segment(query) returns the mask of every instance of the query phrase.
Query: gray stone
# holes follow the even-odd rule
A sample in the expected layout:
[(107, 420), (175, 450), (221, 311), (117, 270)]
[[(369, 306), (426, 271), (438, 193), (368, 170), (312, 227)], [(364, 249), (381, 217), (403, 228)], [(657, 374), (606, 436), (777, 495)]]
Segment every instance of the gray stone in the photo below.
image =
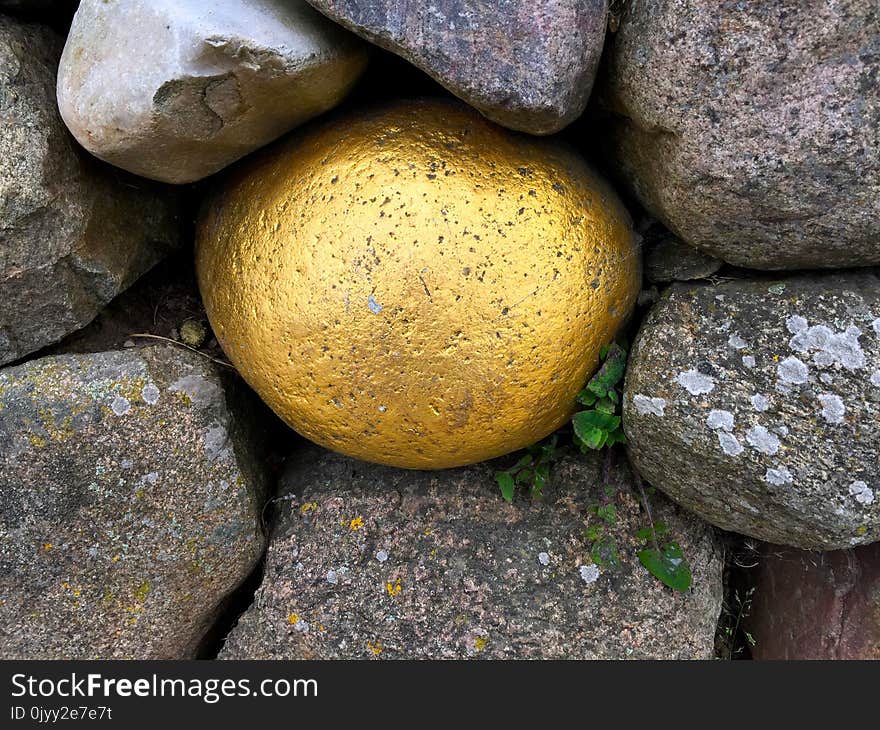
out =
[(564, 128), (582, 113), (590, 94), (603, 45), (607, 19), (607, 0), (501, 0), (489, 3), (482, 0), (438, 0), (428, 3), (401, 3), (396, 0), (308, 0), (319, 11), (376, 44), (405, 58), (493, 121), (511, 128), (535, 134), (549, 134)]
[(59, 70), (58, 101), (63, 119), (79, 142), (96, 156), (139, 175), (173, 183), (186, 183), (206, 177), (340, 102), (366, 67), (365, 45), (315, 12), (302, 0), (229, 0), (223, 3), (206, 3), (201, 0), (83, 0), (74, 18)]
[(674, 281), (686, 281), (706, 278), (716, 273), (724, 263), (718, 259), (707, 255), (695, 248), (684, 243), (671, 234), (663, 234), (650, 238), (646, 237), (644, 259), (645, 278), (652, 283), (668, 283)]
[(752, 657), (761, 660), (815, 659), (880, 660), (880, 542), (854, 549), (817, 553), (768, 545), (759, 562), (754, 594), (746, 626), (755, 639)]
[(646, 317), (630, 356), (623, 402), (624, 425), (633, 462), (649, 482), (714, 525), (772, 542), (810, 549), (835, 549), (880, 540), (880, 475), (877, 468), (880, 447), (880, 279), (876, 273), (801, 276), (780, 280), (730, 281), (717, 286), (674, 284)]
[(226, 596), (248, 576), (265, 546), (259, 521), (265, 486), (247, 419), (248, 407), (208, 360), (175, 347), (164, 346), (96, 354), (55, 356), (0, 370), (0, 658), (135, 658), (191, 658)]
[[(653, 519), (665, 522), (690, 561), (695, 576), (691, 590), (683, 595), (665, 587), (642, 567), (635, 554), (642, 545), (635, 533), (648, 523), (634, 495), (628, 467), (616, 464), (609, 471), (610, 496), (603, 491), (601, 456), (565, 455), (555, 464), (541, 503), (518, 497), (511, 505), (501, 499), (492, 468), (511, 465), (511, 459), (440, 472), (409, 471), (371, 465), (315, 449), (294, 455), (282, 479), (281, 497), (262, 582), (253, 604), (230, 634), (220, 656), (227, 659), (380, 658), (710, 658), (721, 599), (722, 552), (712, 529), (656, 494), (652, 499)], [(601, 522), (589, 509), (607, 503), (616, 506), (616, 519), (604, 539), (617, 544), (620, 567), (594, 564), (586, 531)]]
[(880, 101), (877, 91), (880, 64), (880, 17), (877, 3), (860, 0), (790, 2), (786, 0), (743, 2), (708, 0), (641, 0), (628, 3), (609, 53), (608, 80), (602, 92), (606, 106), (615, 114), (607, 146), (612, 164), (640, 201), (684, 241), (728, 262), (760, 269), (820, 268), (870, 265), (880, 262)]
[(179, 243), (179, 225), (175, 201), (157, 185), (125, 175), (83, 155), (67, 132), (56, 110), (55, 76), (62, 40), (46, 28), (0, 16), (0, 364), (9, 362), (56, 341), (91, 321), (103, 306)]

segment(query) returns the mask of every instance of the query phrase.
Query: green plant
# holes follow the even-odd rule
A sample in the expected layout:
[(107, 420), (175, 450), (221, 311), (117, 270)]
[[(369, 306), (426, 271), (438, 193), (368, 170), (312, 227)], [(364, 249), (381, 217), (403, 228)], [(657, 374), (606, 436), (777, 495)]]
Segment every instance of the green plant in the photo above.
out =
[(743, 628), (743, 623), (751, 614), (755, 588), (750, 586), (742, 595), (737, 588), (733, 593), (733, 607), (726, 599), (722, 605), (722, 615), (716, 639), (716, 653), (719, 658), (730, 660), (734, 659), (743, 654), (746, 648), (753, 648), (756, 644), (756, 640), (752, 634)]
[(678, 543), (668, 538), (666, 525), (661, 522), (655, 523), (651, 513), (649, 500), (639, 475), (633, 470), (633, 478), (640, 493), (649, 522), (649, 526), (638, 531), (636, 536), (648, 544), (637, 553), (639, 560), (648, 571), (668, 587), (681, 592), (688, 592), (692, 582), (692, 573), (688, 562)]
[[(615, 505), (610, 501), (616, 492), (609, 482), (609, 474), (614, 452), (613, 446), (627, 442), (621, 427), (620, 405), (621, 397), (620, 388), (626, 368), (627, 352), (620, 344), (613, 343), (600, 350), (602, 365), (577, 397), (577, 403), (587, 407), (572, 416), (573, 439), (582, 451), (606, 449), (603, 471), (604, 502), (591, 506), (589, 510), (597, 519), (587, 527), (583, 537), (591, 543), (590, 555), (594, 563), (608, 569), (617, 569), (621, 564), (617, 545), (611, 534), (617, 518)], [(637, 554), (639, 561), (655, 577), (673, 590), (687, 592), (692, 584), (691, 568), (678, 543), (668, 537), (666, 524), (653, 522), (647, 495), (638, 474), (634, 476), (650, 525), (638, 531), (636, 536), (647, 544)], [(512, 501), (518, 487), (526, 487), (533, 498), (540, 498), (557, 451), (557, 437), (553, 436), (545, 442), (529, 447), (524, 455), (509, 469), (495, 472), (495, 477), (505, 500)]]
[(619, 412), (621, 398), (617, 388), (624, 376), (627, 356), (626, 349), (613, 342), (599, 353), (604, 363), (577, 397), (577, 402), (589, 408), (578, 412), (572, 417), (572, 423), (575, 441), (585, 453), (587, 449), (596, 450), (619, 443), (625, 443), (625, 437), (621, 428), (621, 419)]
[(495, 477), (501, 491), (502, 496), (507, 502), (511, 502), (518, 486), (527, 488), (531, 497), (537, 499), (541, 498), (544, 487), (549, 478), (551, 464), (556, 457), (557, 436), (553, 435), (546, 441), (529, 447), (524, 455), (509, 469), (495, 472)]

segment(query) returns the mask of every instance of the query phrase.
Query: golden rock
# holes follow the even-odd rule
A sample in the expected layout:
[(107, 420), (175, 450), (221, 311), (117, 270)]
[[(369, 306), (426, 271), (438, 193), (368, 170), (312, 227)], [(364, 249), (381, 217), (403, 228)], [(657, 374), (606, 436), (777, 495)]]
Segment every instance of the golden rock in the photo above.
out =
[(448, 468), (498, 456), (538, 441), (562, 425), (573, 412), (576, 394), (597, 366), (600, 348), (609, 342), (635, 302), (640, 280), (638, 252), (627, 214), (611, 189), (566, 147), (502, 130), (467, 108), (453, 102), (425, 101), (396, 104), (301, 131), (240, 168), (204, 211), (197, 235), (197, 272), (204, 303), (218, 341), (239, 372), (277, 414), (302, 435), (330, 449), (370, 461), (411, 468)]

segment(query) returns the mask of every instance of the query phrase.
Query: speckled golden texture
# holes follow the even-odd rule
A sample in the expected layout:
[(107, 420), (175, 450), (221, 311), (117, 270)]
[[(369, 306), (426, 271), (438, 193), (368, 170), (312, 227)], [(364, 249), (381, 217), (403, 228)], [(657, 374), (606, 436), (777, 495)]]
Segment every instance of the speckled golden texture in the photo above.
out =
[(611, 339), (633, 304), (639, 287), (639, 261), (628, 216), (612, 191), (572, 152), (553, 143), (505, 132), (465, 107), (451, 102), (425, 101), (400, 103), (317, 126), (290, 138), (239, 170), (205, 210), (197, 236), (197, 271), (204, 304), (220, 344), (241, 373), (277, 414), (304, 436), (328, 448), (370, 461), (412, 468), (444, 468), (488, 459), (531, 444), (557, 429), (572, 414), (576, 394), (597, 365), (599, 349)]

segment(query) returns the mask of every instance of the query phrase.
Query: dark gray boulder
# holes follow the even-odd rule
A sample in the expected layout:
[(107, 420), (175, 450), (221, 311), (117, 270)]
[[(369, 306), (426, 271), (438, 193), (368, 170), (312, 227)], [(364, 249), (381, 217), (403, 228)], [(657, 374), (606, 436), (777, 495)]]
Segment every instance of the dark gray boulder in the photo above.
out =
[(608, 130), (607, 154), (623, 181), (642, 203), (684, 241), (728, 262), (752, 268), (769, 269), (848, 267), (880, 263), (880, 96), (877, 89), (880, 66), (880, 5), (862, 0), (822, 0), (745, 2), (708, 0), (641, 0), (627, 4), (609, 53), (608, 73), (602, 92), (605, 106), (615, 114)]
[(428, 3), (401, 3), (396, 0), (308, 0), (320, 12), (372, 42), (399, 55), (425, 71), (446, 88), (499, 124), (534, 134), (550, 134), (565, 127), (582, 113), (590, 94), (603, 45), (607, 20), (607, 0), (501, 0), (489, 3), (482, 0), (438, 0)]
[(0, 370), (0, 658), (80, 659), (93, 658), (179, 659), (192, 657), (228, 595), (249, 575), (265, 547), (260, 521), (265, 489), (262, 466), (247, 414), (250, 407), (207, 359), (174, 347), (164, 346), (87, 355), (67, 355), (47, 358)]
[(880, 280), (876, 272), (859, 274), (802, 276), (779, 280), (729, 281), (716, 286), (675, 284), (646, 317), (630, 355), (623, 405), (624, 426), (633, 463), (653, 485), (716, 526), (779, 544), (824, 551), (880, 540), (880, 485), (878, 467), (880, 441)]
[(60, 118), (55, 98), (55, 77), (63, 40), (48, 28), (0, 15), (0, 364), (11, 362), (54, 342), (89, 323), (103, 306), (178, 245), (180, 236), (177, 204), (165, 189), (98, 163), (79, 151)]

